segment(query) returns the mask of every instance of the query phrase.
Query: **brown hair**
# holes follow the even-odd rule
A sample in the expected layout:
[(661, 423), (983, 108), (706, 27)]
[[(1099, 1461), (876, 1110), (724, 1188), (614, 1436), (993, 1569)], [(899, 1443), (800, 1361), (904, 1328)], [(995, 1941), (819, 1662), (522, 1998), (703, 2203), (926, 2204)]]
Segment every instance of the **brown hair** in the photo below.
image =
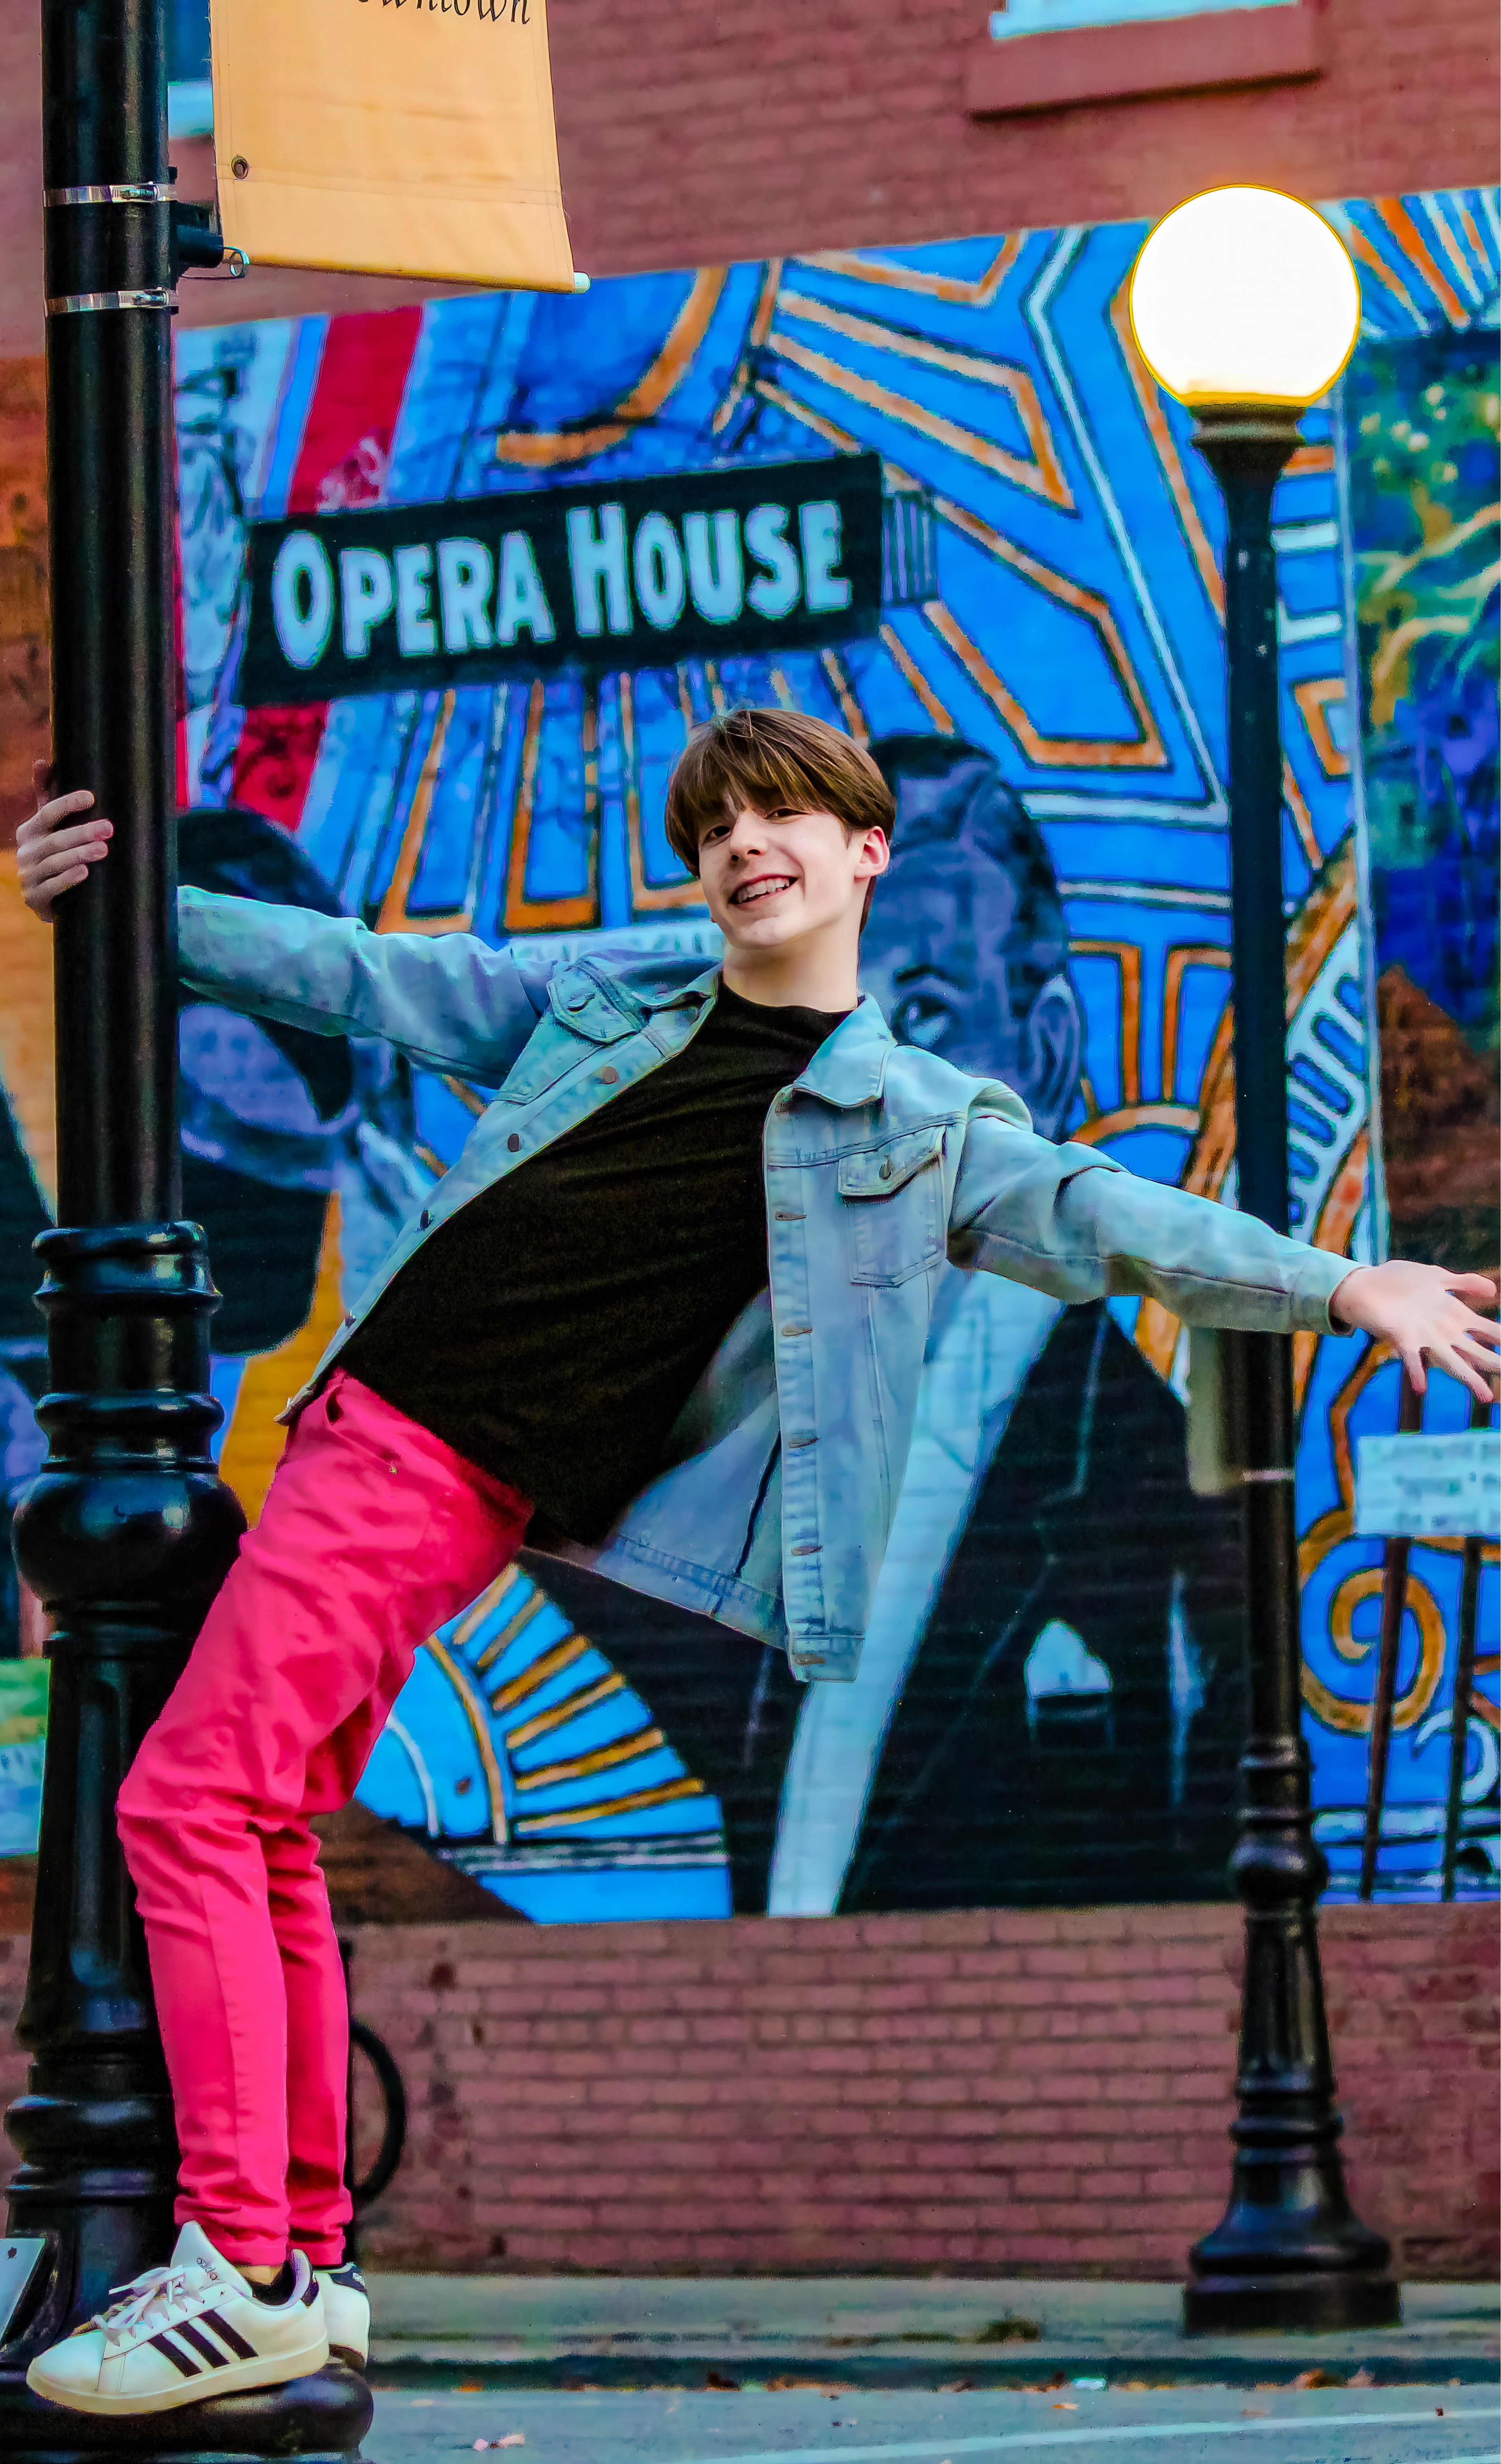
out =
[(740, 707), (694, 729), (668, 782), (665, 823), (669, 844), (691, 873), (698, 874), (700, 835), (709, 824), (745, 806), (762, 813), (780, 806), (833, 813), (850, 832), (877, 826), (890, 837), (894, 820), (894, 800), (876, 763), (860, 745), (823, 720), (796, 711)]

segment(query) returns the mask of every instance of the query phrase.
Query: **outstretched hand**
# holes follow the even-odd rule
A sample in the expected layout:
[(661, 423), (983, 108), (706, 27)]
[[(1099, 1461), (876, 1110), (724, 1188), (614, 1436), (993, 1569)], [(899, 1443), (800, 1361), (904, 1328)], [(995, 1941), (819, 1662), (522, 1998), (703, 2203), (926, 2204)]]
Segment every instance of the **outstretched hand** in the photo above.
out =
[[(37, 811), (18, 827), (16, 839), (19, 879), (26, 905), (43, 921), (52, 923), (54, 905), (59, 895), (87, 879), (90, 867), (106, 855), (113, 826), (108, 820), (91, 815), (95, 796), (85, 788), (48, 801), (54, 775), (49, 764), (39, 760), (33, 764), (33, 782)], [(73, 817), (88, 814), (90, 818), (80, 822)]]
[(1400, 1356), (1415, 1393), (1424, 1394), (1426, 1384), (1425, 1360), (1455, 1377), (1482, 1400), (1491, 1401), (1501, 1368), (1497, 1355), (1501, 1328), (1468, 1303), (1495, 1305), (1496, 1287), (1488, 1278), (1403, 1261), (1392, 1261), (1380, 1266), (1358, 1267), (1338, 1286), (1329, 1306), (1335, 1323), (1359, 1329), (1390, 1343)]

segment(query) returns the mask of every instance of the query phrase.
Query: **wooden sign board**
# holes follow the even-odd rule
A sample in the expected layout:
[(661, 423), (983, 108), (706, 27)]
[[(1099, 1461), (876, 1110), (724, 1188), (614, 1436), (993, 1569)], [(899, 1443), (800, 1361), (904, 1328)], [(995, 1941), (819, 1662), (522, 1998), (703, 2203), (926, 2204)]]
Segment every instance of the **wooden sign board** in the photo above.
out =
[(544, 0), (210, 0), (215, 146), (223, 235), (251, 261), (564, 292), (577, 287), (561, 197)]

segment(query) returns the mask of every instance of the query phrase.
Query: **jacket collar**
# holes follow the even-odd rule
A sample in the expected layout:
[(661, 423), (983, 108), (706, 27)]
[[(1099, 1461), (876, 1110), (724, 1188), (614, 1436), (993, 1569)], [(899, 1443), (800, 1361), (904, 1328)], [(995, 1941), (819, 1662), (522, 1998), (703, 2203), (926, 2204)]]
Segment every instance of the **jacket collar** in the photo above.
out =
[(869, 995), (861, 994), (857, 1005), (822, 1045), (795, 1084), (798, 1089), (839, 1109), (852, 1109), (880, 1099), (888, 1058), (896, 1044), (879, 1008)]

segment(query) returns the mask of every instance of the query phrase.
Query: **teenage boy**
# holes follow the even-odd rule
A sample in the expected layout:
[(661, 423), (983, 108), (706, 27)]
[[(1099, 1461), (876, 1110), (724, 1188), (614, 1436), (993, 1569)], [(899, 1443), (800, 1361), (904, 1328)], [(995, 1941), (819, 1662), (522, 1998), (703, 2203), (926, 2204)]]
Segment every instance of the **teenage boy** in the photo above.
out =
[[(594, 950), (568, 965), (455, 936), (375, 935), (354, 921), (184, 891), (179, 909), (182, 979), (199, 996), (291, 1026), (385, 1037), (417, 1062), (498, 1089), (458, 1160), (402, 1231), (289, 1414), (292, 1435), (266, 1504), (119, 1796), (120, 1828), (143, 1920), (183, 2154), (173, 2259), (31, 2369), (33, 2388), (77, 2409), (137, 2415), (297, 2376), (363, 2340), (358, 2293), (332, 2280), (342, 2249), (345, 2020), (342, 1972), (308, 1817), (348, 1799), (424, 1637), (471, 1599), (528, 1537), (785, 1649), (801, 1678), (851, 1679), (904, 1470), (935, 1291), (944, 1258), (1071, 1300), (1150, 1293), (1190, 1322), (1284, 1330), (1356, 1325), (1394, 1343), (1422, 1384), (1424, 1354), (1485, 1396), (1496, 1331), (1465, 1304), (1491, 1287), (1416, 1265), (1356, 1268), (1203, 1199), (1137, 1179), (1095, 1151), (1036, 1137), (1018, 1096), (917, 1046), (899, 1046), (856, 980), (860, 923), (888, 855), (892, 797), (871, 758), (829, 727), (798, 714), (741, 710), (695, 731), (670, 782), (667, 827), (725, 940), (720, 966)], [(26, 898), (42, 915), (107, 852), (110, 829), (84, 790), (45, 803), (18, 836)]]

